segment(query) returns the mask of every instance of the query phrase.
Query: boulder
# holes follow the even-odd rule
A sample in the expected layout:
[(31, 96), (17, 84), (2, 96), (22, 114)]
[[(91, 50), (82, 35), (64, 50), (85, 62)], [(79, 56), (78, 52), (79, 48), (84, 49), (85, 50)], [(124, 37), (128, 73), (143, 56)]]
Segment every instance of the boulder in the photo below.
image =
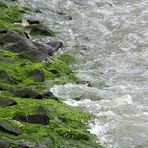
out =
[(51, 47), (48, 45), (44, 43), (38, 43), (30, 40), (28, 35), (27, 34), (22, 36), (19, 34), (13, 31), (7, 30), (9, 31), (1, 30), (1, 32), (6, 32), (0, 36), (0, 46), (2, 49), (9, 50), (9, 51), (19, 53), (19, 56), (22, 58), (26, 58), (30, 60), (47, 60), (48, 56), (51, 55), (52, 55), (53, 51)]
[(14, 90), (13, 94), (14, 92), (14, 96), (22, 98), (31, 98), (38, 99), (42, 99), (42, 95), (28, 88), (25, 88), (21, 90)]
[(7, 72), (4, 70), (0, 70), (0, 80), (2, 80), (10, 82), (16, 84), (18, 84), (18, 80), (17, 80), (11, 76), (9, 76)]
[(34, 69), (33, 71), (29, 72), (29, 76), (33, 77), (36, 81), (40, 82), (44, 82), (45, 78), (44, 72), (43, 69)]
[(59, 101), (57, 100), (60, 100), (56, 97), (55, 97), (53, 93), (49, 91), (45, 91), (42, 95), (45, 97), (49, 97), (51, 99)]
[(31, 25), (36, 24), (40, 24), (40, 21), (35, 19), (30, 18), (26, 20), (28, 21), (27, 22)]
[(7, 98), (1, 98), (0, 96), (0, 107), (3, 106), (9, 106), (16, 105), (17, 104), (15, 100)]
[(49, 123), (49, 117), (47, 115), (43, 114), (38, 114), (28, 115), (17, 113), (19, 114), (17, 114), (12, 118), (15, 120), (26, 122), (37, 124), (48, 125)]
[(16, 135), (19, 135), (20, 133), (20, 129), (16, 127), (7, 121), (5, 120), (0, 120), (0, 130), (2, 130), (9, 133)]
[(59, 41), (54, 41), (47, 43), (47, 44), (53, 48), (53, 50), (57, 51), (58, 49), (63, 47), (63, 42)]
[(30, 33), (32, 35), (44, 35), (48, 36), (55, 37), (55, 33), (53, 31), (42, 25), (35, 25), (34, 27), (33, 25)]

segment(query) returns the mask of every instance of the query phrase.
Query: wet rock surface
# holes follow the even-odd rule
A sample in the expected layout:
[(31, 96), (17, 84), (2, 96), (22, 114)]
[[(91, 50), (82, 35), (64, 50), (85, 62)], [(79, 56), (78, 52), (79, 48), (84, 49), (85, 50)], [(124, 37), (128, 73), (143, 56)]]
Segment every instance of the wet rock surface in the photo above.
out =
[(22, 98), (31, 98), (38, 99), (42, 99), (42, 95), (28, 88), (25, 88), (21, 90), (14, 90), (13, 95), (14, 93), (14, 96)]
[(59, 48), (63, 48), (63, 42), (59, 41), (54, 41), (47, 43), (50, 47), (51, 46), (56, 52)]
[(0, 70), (0, 80), (8, 81), (8, 82), (17, 84), (18, 82), (16, 79), (9, 75), (8, 74), (5, 70)]
[(54, 37), (55, 35), (55, 33), (51, 30), (46, 27), (47, 26), (39, 25), (36, 25), (32, 26), (32, 28), (30, 34), (33, 35), (42, 35)]
[(2, 130), (9, 133), (16, 135), (19, 135), (21, 133), (20, 129), (16, 127), (7, 121), (5, 120), (0, 120), (0, 130)]
[(45, 60), (49, 57), (48, 56), (52, 54), (53, 52), (50, 46), (46, 45), (48, 44), (34, 42), (27, 38), (22, 36), (19, 34), (13, 31), (7, 30), (3, 30), (4, 34), (0, 36), (0, 47), (6, 50), (7, 50), (18, 53), (23, 56), (27, 58), (27, 57), (33, 60), (33, 59), (41, 60)]
[(43, 114), (38, 114), (28, 115), (17, 113), (19, 114), (17, 114), (12, 118), (15, 120), (26, 122), (37, 124), (48, 125), (49, 123), (49, 117), (47, 115)]

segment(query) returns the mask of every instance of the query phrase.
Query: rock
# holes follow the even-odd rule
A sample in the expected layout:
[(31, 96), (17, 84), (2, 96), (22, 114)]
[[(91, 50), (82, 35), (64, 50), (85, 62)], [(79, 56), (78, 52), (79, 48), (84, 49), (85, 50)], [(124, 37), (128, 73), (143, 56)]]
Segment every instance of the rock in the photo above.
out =
[(32, 35), (43, 35), (55, 37), (55, 33), (53, 31), (42, 25), (35, 25), (34, 27), (33, 25), (30, 33)]
[(51, 55), (52, 55), (53, 51), (49, 45), (42, 43), (38, 43), (30, 40), (28, 34), (24, 37), (17, 33), (13, 31), (9, 31), (8, 29), (7, 33), (6, 33), (1, 36), (0, 37), (0, 46), (2, 49), (9, 50), (9, 51), (19, 53), (19, 56), (22, 58), (26, 58), (30, 60), (47, 60), (48, 56)]
[(43, 114), (35, 114), (31, 115), (19, 114), (20, 113), (16, 114), (13, 118), (15, 120), (26, 122), (37, 124), (48, 125), (49, 123), (49, 117), (47, 115)]
[(7, 72), (4, 70), (0, 70), (0, 80), (2, 80), (10, 82), (16, 84), (18, 84), (18, 80), (17, 80), (11, 76), (9, 76)]
[(3, 120), (0, 120), (0, 129), (12, 134), (17, 135), (21, 134), (20, 133), (20, 129), (11, 124), (7, 121)]
[(33, 19), (29, 18), (31, 19), (27, 19), (27, 22), (32, 25), (33, 24), (40, 24), (40, 21), (38, 20)]
[(18, 148), (36, 148), (37, 144), (35, 141), (26, 139), (19, 139), (21, 140), (17, 140), (13, 141), (14, 144), (18, 146)]
[(6, 140), (0, 139), (0, 147), (3, 148), (10, 148), (10, 142), (9, 144)]
[(63, 47), (63, 42), (59, 41), (55, 41), (47, 43), (48, 45), (52, 47), (56, 52), (58, 49)]
[(49, 91), (47, 91), (42, 94), (44, 97), (50, 97), (50, 99), (57, 100), (57, 101), (60, 100), (56, 97), (55, 97), (53, 93)]
[(29, 76), (33, 77), (36, 81), (40, 82), (44, 82), (45, 78), (44, 71), (41, 69), (34, 69), (33, 71), (29, 72)]
[(14, 92), (14, 96), (22, 98), (31, 98), (38, 99), (42, 99), (42, 95), (28, 88), (25, 88), (21, 90), (14, 90), (13, 94)]
[(48, 114), (48, 110), (43, 106), (38, 106), (36, 110), (39, 114)]
[(3, 106), (7, 106), (16, 105), (17, 104), (15, 100), (10, 99), (6, 98), (1, 98), (0, 96), (0, 107)]

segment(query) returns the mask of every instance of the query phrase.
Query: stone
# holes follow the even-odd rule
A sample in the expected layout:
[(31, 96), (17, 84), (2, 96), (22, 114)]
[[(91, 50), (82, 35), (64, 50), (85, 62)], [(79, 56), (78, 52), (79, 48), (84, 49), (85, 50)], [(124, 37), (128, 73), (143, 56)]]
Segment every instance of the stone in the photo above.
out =
[(55, 35), (55, 33), (53, 31), (42, 25), (35, 25), (34, 27), (33, 25), (30, 33), (32, 35), (43, 35), (50, 36), (54, 37)]
[(27, 22), (32, 25), (33, 24), (40, 24), (40, 21), (35, 19), (30, 19), (32, 18), (28, 19), (27, 18)]
[(17, 114), (12, 118), (15, 120), (26, 122), (37, 124), (48, 125), (49, 123), (49, 117), (47, 115), (43, 114), (38, 114), (28, 115), (17, 113), (19, 114)]
[(20, 130), (20, 129), (16, 127), (7, 121), (5, 120), (0, 120), (0, 130), (2, 130), (9, 133), (16, 135), (19, 135), (21, 131)]
[(19, 34), (13, 31), (8, 30), (7, 33), (3, 34), (0, 37), (0, 47), (3, 49), (13, 52), (19, 53), (18, 57), (25, 58), (31, 60), (42, 60), (46, 61), (48, 57), (48, 56), (52, 55), (53, 51), (51, 47), (48, 44), (44, 43), (40, 43), (33, 41), (30, 40), (28, 34), (24, 35), (24, 33), (22, 36)]
[(57, 51), (58, 49), (63, 47), (63, 42), (59, 41), (54, 41), (47, 43), (47, 44), (53, 48), (53, 50)]
[(18, 84), (18, 80), (17, 80), (11, 76), (10, 77), (6, 71), (1, 69), (0, 72), (0, 80), (2, 80), (10, 82), (16, 84)]
[(42, 95), (45, 97), (49, 97), (51, 99), (59, 101), (57, 100), (60, 100), (56, 97), (55, 97), (53, 93), (49, 91), (45, 91)]
[(14, 96), (22, 98), (31, 98), (38, 99), (42, 99), (42, 95), (28, 88), (25, 88), (21, 90), (14, 90), (13, 94), (14, 92)]
[(9, 106), (16, 105), (17, 104), (15, 100), (7, 98), (1, 98), (0, 96), (0, 107), (5, 106)]
[(34, 69), (33, 71), (29, 72), (29, 76), (33, 77), (36, 81), (40, 82), (44, 82), (45, 78), (44, 72), (43, 69)]

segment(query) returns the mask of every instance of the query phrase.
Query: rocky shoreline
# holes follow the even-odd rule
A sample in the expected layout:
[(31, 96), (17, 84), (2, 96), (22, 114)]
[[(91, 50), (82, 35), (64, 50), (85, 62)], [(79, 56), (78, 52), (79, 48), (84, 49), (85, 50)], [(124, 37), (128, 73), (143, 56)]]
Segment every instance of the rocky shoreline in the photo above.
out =
[[(91, 117), (91, 115), (87, 113), (82, 109), (74, 107), (71, 107), (61, 102), (59, 98), (55, 97), (49, 90), (50, 87), (56, 84), (75, 83), (77, 82), (77, 78), (73, 72), (69, 65), (74, 62), (74, 58), (67, 54), (63, 54), (57, 57), (54, 56), (54, 52), (64, 47), (63, 42), (55, 40), (46, 43), (34, 41), (29, 37), (41, 35), (42, 37), (47, 36), (52, 38), (56, 37), (56, 33), (45, 26), (38, 20), (34, 20), (30, 19), (26, 20), (27, 26), (23, 26), (22, 20), (25, 13), (29, 13), (31, 16), (31, 9), (23, 8), (13, 5), (8, 6), (4, 1), (0, 1), (0, 147), (5, 148), (13, 147), (26, 148), (26, 147), (33, 148), (51, 148), (55, 147), (60, 148), (72, 148), (77, 147), (84, 148), (102, 148), (97, 142), (96, 144), (95, 136), (90, 134), (87, 130), (88, 127), (87, 122)], [(59, 14), (63, 16), (70, 20), (73, 18), (62, 13)], [(37, 10), (36, 13), (40, 13)]]

